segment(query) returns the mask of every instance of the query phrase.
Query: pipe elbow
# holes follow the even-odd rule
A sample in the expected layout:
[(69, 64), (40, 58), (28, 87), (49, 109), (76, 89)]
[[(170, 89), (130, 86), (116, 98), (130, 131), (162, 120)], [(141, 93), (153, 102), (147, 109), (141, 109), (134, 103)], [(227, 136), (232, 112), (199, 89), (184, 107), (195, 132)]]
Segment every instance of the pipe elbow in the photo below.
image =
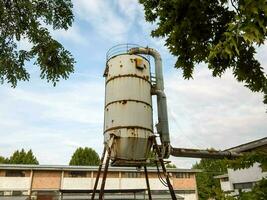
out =
[(156, 60), (161, 60), (161, 56), (160, 56), (159, 52), (152, 48), (146, 47), (135, 47), (128, 50), (129, 55), (130, 54), (144, 54), (153, 56)]
[(135, 54), (139, 54), (140, 52), (140, 48), (136, 47), (134, 48), (132, 48), (128, 50), (128, 52), (130, 55)]
[(160, 90), (154, 90), (153, 92), (152, 90), (152, 95), (156, 95), (162, 98), (166, 98), (166, 95), (164, 91)]

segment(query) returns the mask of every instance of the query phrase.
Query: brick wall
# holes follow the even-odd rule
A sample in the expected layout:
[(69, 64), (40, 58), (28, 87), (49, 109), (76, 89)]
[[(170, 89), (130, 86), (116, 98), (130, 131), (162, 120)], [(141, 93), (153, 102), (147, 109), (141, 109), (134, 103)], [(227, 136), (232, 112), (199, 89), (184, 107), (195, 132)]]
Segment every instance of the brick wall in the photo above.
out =
[(60, 189), (60, 183), (61, 175), (61, 171), (34, 171), (33, 178), (32, 189)]

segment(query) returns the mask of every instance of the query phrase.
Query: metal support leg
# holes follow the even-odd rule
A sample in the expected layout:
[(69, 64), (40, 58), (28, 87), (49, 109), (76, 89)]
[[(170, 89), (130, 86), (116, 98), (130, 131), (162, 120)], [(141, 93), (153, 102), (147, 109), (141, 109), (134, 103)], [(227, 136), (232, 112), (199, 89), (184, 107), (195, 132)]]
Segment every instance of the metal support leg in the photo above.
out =
[(91, 200), (94, 200), (96, 191), (97, 189), (98, 184), (100, 175), (101, 173), (101, 171), (104, 160), (106, 152), (106, 147), (104, 147), (104, 148), (100, 162), (100, 163), (97, 174), (94, 186), (92, 195)]
[(146, 181), (148, 192), (149, 200), (152, 200), (152, 197), (150, 188), (149, 179), (147, 171), (147, 167), (145, 166), (144, 165), (144, 169)]
[(111, 151), (109, 147), (108, 149), (108, 154), (107, 156), (104, 170), (103, 175), (101, 187), (99, 195), (99, 200), (103, 200), (104, 195), (104, 191), (106, 179), (108, 171), (109, 164)]
[(172, 200), (177, 200), (175, 193), (169, 178), (169, 174), (167, 172), (162, 156), (160, 152), (160, 150), (157, 144), (156, 137), (153, 138), (156, 151), (157, 154), (162, 168), (165, 176), (166, 177), (166, 181), (172, 198)]

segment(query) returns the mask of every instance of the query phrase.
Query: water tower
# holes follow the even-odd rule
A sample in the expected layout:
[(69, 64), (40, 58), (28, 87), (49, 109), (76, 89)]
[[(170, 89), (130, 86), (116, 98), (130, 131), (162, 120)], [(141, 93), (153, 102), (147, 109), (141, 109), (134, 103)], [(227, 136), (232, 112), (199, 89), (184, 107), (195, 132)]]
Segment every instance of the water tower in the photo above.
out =
[[(112, 166), (126, 166), (143, 167), (145, 174), (149, 198), (152, 199), (149, 187), (149, 182), (146, 165), (149, 163), (149, 153), (153, 150), (157, 156), (156, 165), (160, 165), (166, 180), (166, 184), (169, 188), (172, 199), (176, 199), (170, 180), (169, 175), (166, 170), (164, 159), (169, 157), (169, 155), (180, 157), (205, 158), (216, 158), (214, 159), (239, 157), (241, 155), (227, 150), (225, 151), (220, 151), (204, 149), (199, 149), (177, 148), (171, 147), (170, 143), (166, 96), (164, 92), (164, 85), (162, 67), (162, 60), (160, 55), (155, 49), (128, 44), (126, 45), (118, 45), (110, 49), (107, 54), (105, 72), (104, 70), (105, 84), (104, 139), (104, 149), (94, 187), (92, 197), (94, 199), (103, 163), (105, 164), (99, 197), (99, 199), (103, 199), (104, 187), (110, 161)], [(154, 131), (152, 99), (153, 94), (157, 99), (157, 118), (156, 129)], [(152, 73), (150, 62), (150, 56), (154, 61), (154, 69)]]
[[(154, 49), (140, 46), (127, 44), (128, 45), (118, 45), (110, 49), (107, 54), (106, 67), (104, 71), (105, 83), (104, 132), (104, 141), (105, 149), (101, 161), (103, 163), (106, 151), (107, 155), (103, 178), (105, 180), (109, 162), (114, 166), (125, 166), (144, 167), (146, 175), (147, 186), (149, 187), (146, 165), (149, 163), (149, 155), (153, 146), (158, 158), (158, 162), (160, 163), (163, 170), (166, 175), (166, 181), (171, 192), (175, 196), (164, 164), (163, 158), (168, 158), (170, 153), (170, 143), (167, 110), (166, 96), (164, 92), (164, 86), (162, 70), (162, 62), (160, 54)], [(156, 130), (154, 132), (152, 98), (153, 95), (157, 96), (157, 109), (158, 121), (156, 125)], [(150, 57), (154, 58), (154, 73), (151, 72)], [(101, 190), (104, 190), (105, 181), (102, 181)], [(94, 190), (96, 190), (99, 176), (97, 178)], [(156, 136), (158, 136), (160, 141), (158, 146)], [(99, 169), (101, 170), (102, 164)], [(102, 198), (100, 193), (100, 199)]]

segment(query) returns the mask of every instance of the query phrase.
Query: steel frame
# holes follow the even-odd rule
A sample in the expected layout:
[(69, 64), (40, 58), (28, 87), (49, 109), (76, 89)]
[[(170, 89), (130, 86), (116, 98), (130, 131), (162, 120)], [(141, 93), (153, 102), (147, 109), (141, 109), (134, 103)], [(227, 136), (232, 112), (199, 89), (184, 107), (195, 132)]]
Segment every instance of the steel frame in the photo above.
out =
[[(104, 161), (105, 162), (105, 166), (104, 168), (102, 181), (101, 186), (99, 193), (99, 200), (103, 200), (104, 198), (105, 185), (107, 176), (110, 159), (111, 151), (111, 147), (105, 147), (102, 155), (95, 182), (92, 195), (90, 200), (94, 200), (95, 199), (95, 195), (97, 191), (97, 188), (101, 172)], [(159, 161), (163, 171), (172, 199), (173, 200), (177, 200), (173, 187), (170, 181), (170, 178), (165, 166), (164, 161), (161, 154), (159, 146), (157, 144), (156, 138), (154, 135), (152, 138), (153, 142), (153, 146), (156, 151), (156, 153), (158, 156)], [(148, 192), (148, 196), (149, 200), (152, 200), (152, 196), (150, 188), (148, 173), (146, 164), (145, 166), (144, 164), (144, 170), (147, 188)], [(107, 156), (105, 161), (105, 156), (107, 152)]]

